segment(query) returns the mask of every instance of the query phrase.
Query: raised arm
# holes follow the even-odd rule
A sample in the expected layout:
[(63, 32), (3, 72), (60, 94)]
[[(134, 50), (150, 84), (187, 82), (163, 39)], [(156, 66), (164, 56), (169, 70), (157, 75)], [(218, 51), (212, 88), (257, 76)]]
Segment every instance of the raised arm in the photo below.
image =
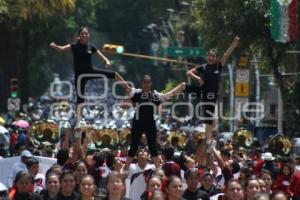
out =
[(224, 169), (226, 164), (225, 164), (224, 160), (223, 160), (221, 155), (220, 154), (216, 149), (214, 146), (212, 150), (213, 155), (215, 158), (217, 162), (221, 169)]
[(133, 89), (124, 79), (118, 72), (115, 72), (115, 77), (116, 81), (120, 83), (123, 88), (125, 89), (127, 93), (131, 93), (132, 89)]
[(50, 47), (51, 47), (56, 50), (60, 52), (64, 52), (70, 50), (71, 49), (71, 45), (69, 44), (62, 46), (56, 45), (53, 41), (50, 45)]
[(223, 55), (220, 61), (222, 66), (224, 66), (226, 63), (228, 59), (236, 47), (238, 46), (240, 38), (236, 36), (229, 47), (228, 48)]
[(111, 64), (109, 60), (99, 51), (101, 50), (97, 50), (97, 52), (96, 52), (98, 56), (99, 57), (104, 61), (107, 66), (111, 66)]

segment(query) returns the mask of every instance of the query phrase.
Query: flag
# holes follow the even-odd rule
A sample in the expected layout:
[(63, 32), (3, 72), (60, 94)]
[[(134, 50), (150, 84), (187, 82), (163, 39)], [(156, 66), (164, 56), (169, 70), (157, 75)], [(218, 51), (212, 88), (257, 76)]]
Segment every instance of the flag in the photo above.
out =
[(298, 6), (298, 0), (271, 0), (270, 15), (270, 25), (271, 35), (273, 39), (277, 42), (285, 43), (290, 42), (295, 42), (297, 38), (298, 34), (298, 22), (297, 18)]

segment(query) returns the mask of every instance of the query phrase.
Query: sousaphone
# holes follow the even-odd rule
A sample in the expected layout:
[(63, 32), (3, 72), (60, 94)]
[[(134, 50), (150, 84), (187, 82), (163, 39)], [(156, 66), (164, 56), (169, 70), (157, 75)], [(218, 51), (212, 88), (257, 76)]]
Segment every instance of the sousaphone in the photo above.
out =
[(245, 148), (250, 148), (253, 142), (253, 133), (244, 128), (239, 128), (238, 130), (234, 132), (233, 137), (233, 144), (234, 148), (244, 147)]
[(286, 137), (282, 135), (278, 134), (275, 134), (270, 140), (268, 144), (269, 148), (269, 151), (274, 155), (278, 155), (285, 156), (290, 154), (293, 146), (290, 140)]
[(176, 131), (171, 131), (169, 134), (169, 135), (167, 139), (167, 145), (177, 148), (183, 149), (185, 146), (187, 139), (186, 134), (184, 132)]
[(52, 120), (49, 120), (45, 121), (41, 121), (35, 122), (32, 126), (31, 130), (32, 132), (33, 138), (40, 142), (47, 142), (52, 144), (56, 144), (59, 140), (59, 125)]

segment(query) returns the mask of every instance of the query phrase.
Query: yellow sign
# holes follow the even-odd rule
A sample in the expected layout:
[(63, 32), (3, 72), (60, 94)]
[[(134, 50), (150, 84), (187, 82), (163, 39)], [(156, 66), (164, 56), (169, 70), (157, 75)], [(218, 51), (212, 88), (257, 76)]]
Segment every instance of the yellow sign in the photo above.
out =
[(249, 84), (247, 83), (236, 83), (235, 90), (235, 96), (240, 97), (248, 97), (249, 95)]

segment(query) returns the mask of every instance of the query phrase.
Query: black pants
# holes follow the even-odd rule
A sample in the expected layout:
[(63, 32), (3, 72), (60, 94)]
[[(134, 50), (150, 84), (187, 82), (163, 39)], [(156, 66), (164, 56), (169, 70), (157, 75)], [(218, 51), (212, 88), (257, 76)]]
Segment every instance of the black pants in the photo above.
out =
[(203, 110), (203, 115), (202, 117), (204, 118), (203, 122), (207, 124), (212, 125), (213, 123), (213, 116), (211, 116), (215, 113), (215, 109), (217, 100), (217, 93), (216, 91), (212, 91), (206, 88), (197, 86), (195, 85), (187, 85), (186, 88), (185, 92), (188, 93), (196, 95), (200, 100), (201, 104), (202, 103), (201, 107)]
[(129, 158), (130, 157), (134, 157), (135, 156), (139, 146), (141, 138), (143, 133), (145, 133), (147, 140), (148, 147), (150, 152), (151, 156), (154, 157), (158, 155), (156, 145), (156, 141), (157, 131), (156, 127), (155, 120), (134, 120), (132, 121), (131, 140), (130, 149), (128, 153)]
[[(90, 77), (88, 76), (89, 74), (94, 75), (101, 75), (105, 76), (109, 79), (114, 79), (115, 77), (115, 72), (110, 70), (102, 70), (90, 69), (83, 72), (76, 72), (76, 69), (75, 72), (75, 84), (76, 88), (75, 89), (77, 97), (77, 105), (84, 103), (84, 97), (80, 97), (78, 93), (77, 88), (80, 88), (80, 92), (83, 96), (84, 94), (85, 84), (86, 84), (88, 80), (95, 79), (99, 78), (97, 77)], [(81, 75), (87, 75), (82, 78), (81, 79), (80, 84), (78, 80)]]

